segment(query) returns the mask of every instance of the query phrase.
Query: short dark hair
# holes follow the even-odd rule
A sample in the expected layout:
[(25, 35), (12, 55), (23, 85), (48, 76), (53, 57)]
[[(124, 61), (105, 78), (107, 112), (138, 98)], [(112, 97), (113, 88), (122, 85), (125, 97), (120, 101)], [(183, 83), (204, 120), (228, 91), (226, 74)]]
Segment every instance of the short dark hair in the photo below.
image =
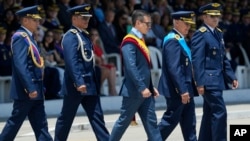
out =
[(147, 12), (143, 10), (135, 10), (132, 14), (132, 25), (134, 26), (137, 20), (142, 21), (143, 21), (144, 17), (145, 16), (149, 16), (151, 15)]

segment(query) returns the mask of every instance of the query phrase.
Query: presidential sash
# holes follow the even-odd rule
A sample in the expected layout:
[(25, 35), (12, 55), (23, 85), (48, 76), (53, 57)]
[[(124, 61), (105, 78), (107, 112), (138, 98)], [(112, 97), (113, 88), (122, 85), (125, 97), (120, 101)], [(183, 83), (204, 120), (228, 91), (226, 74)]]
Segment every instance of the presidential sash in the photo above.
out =
[(121, 44), (121, 49), (125, 44), (130, 43), (134, 44), (141, 52), (146, 59), (149, 65), (151, 65), (150, 56), (149, 50), (146, 45), (145, 42), (140, 39), (134, 35), (132, 34), (127, 34), (123, 39), (122, 43)]

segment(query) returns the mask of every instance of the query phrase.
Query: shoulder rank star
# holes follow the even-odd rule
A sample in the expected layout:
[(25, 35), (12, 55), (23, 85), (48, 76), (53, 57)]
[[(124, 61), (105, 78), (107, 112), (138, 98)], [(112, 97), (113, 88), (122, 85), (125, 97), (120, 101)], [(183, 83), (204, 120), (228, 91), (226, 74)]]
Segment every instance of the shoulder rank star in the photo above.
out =
[(208, 29), (206, 27), (202, 27), (198, 30), (201, 32), (204, 32)]

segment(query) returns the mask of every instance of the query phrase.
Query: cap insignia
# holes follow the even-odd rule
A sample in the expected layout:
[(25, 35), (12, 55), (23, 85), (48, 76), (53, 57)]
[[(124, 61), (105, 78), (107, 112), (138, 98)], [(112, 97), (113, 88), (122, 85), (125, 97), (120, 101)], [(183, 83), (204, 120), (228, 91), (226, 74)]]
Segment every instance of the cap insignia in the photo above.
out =
[(89, 6), (88, 6), (84, 8), (85, 10), (89, 11), (91, 7)]
[(212, 6), (215, 7), (219, 7), (221, 5), (218, 3), (212, 3)]

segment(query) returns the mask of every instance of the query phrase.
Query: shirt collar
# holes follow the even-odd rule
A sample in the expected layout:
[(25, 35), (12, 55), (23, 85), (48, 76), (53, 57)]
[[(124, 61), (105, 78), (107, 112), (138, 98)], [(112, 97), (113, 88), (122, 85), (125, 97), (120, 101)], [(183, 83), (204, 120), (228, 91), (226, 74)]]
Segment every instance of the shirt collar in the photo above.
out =
[(213, 33), (215, 28), (213, 28), (210, 26), (206, 24), (207, 27), (209, 28), (212, 33)]
[(174, 30), (182, 37), (180, 38), (184, 38), (184, 37), (177, 29), (173, 28), (173, 30)]
[(143, 38), (143, 34), (137, 29), (133, 27), (131, 30), (138, 38), (142, 39)]

